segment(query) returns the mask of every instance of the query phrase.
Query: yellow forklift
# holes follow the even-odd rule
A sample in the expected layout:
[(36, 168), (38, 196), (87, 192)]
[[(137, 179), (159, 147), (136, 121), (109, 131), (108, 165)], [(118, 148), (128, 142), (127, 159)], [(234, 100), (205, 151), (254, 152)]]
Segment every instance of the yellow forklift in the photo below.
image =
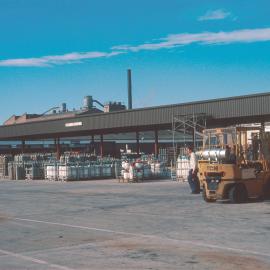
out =
[(270, 162), (270, 133), (264, 132), (264, 128), (253, 126), (237, 126), (232, 127), (213, 129), (206, 129), (203, 133), (203, 146), (202, 150), (197, 152), (199, 172), (198, 174), (202, 190), (203, 198), (206, 202), (214, 202), (218, 200), (228, 200), (233, 203), (243, 203), (252, 198), (261, 199), (270, 199), (270, 171), (269, 166)]

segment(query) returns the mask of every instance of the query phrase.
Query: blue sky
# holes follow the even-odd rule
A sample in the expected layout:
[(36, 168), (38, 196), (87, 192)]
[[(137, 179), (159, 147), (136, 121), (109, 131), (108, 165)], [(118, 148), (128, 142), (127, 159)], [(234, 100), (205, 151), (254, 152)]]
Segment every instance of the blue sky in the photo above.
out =
[(270, 2), (261, 0), (216, 1), (200, 0), (139, 0), (135, 1), (111, 0), (0, 0), (0, 90), (1, 94), (0, 105), (1, 110), (0, 123), (13, 114), (32, 113), (41, 113), (54, 106), (67, 101), (69, 109), (81, 107), (83, 95), (91, 95), (102, 102), (113, 100), (124, 101), (127, 105), (126, 68), (133, 69), (133, 95), (134, 107), (150, 106), (270, 91), (270, 21), (269, 16)]

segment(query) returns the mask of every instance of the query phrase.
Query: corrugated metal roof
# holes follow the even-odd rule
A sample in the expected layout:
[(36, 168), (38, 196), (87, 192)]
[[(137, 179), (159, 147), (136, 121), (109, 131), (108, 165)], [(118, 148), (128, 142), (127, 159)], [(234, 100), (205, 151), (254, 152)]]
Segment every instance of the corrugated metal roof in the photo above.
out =
[[(43, 137), (52, 137), (57, 134), (63, 136), (69, 136), (72, 134), (98, 133), (115, 132), (125, 130), (131, 130), (135, 128), (143, 130), (152, 129), (153, 127), (162, 128), (166, 128), (171, 125), (172, 119), (174, 115), (197, 114), (203, 113), (212, 117), (215, 121), (219, 121), (229, 119), (233, 119), (241, 121), (244, 119), (251, 119), (255, 118), (263, 121), (267, 118), (269, 121), (270, 113), (270, 92), (259, 94), (209, 100), (163, 106), (129, 110), (116, 112), (76, 116), (70, 118), (44, 121), (40, 122), (19, 124), (8, 126), (0, 126), (0, 139), (30, 137), (30, 136)], [(75, 123), (82, 122), (81, 126), (66, 127), (65, 123)]]

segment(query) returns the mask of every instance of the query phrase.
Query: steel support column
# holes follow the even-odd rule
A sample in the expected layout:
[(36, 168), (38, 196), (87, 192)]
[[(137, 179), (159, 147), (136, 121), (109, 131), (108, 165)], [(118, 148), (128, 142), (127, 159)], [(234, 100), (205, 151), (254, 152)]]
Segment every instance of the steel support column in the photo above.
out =
[(192, 133), (192, 139), (194, 151), (196, 148), (196, 129), (194, 126)]
[(56, 152), (56, 156), (57, 160), (60, 160), (61, 154), (61, 153), (60, 138), (56, 138), (55, 140)]
[(104, 149), (104, 145), (103, 136), (101, 133), (100, 138), (100, 153), (101, 159), (103, 157)]
[(94, 153), (95, 151), (95, 146), (94, 135), (91, 135), (90, 149), (90, 153)]
[(155, 157), (158, 158), (159, 145), (158, 140), (158, 130), (156, 130), (154, 131), (155, 135), (155, 140), (154, 149)]
[(139, 133), (137, 130), (136, 135), (136, 151), (138, 155), (140, 152), (140, 146), (139, 137)]
[(21, 150), (22, 154), (25, 152), (25, 140), (22, 140), (22, 146)]

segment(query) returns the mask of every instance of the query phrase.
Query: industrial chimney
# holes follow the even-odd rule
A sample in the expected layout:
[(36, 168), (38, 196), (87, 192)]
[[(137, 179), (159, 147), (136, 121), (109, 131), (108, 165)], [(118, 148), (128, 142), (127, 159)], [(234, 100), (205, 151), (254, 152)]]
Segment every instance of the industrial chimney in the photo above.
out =
[(132, 109), (132, 84), (131, 73), (131, 69), (129, 69), (127, 70), (128, 88), (128, 108), (129, 110)]

